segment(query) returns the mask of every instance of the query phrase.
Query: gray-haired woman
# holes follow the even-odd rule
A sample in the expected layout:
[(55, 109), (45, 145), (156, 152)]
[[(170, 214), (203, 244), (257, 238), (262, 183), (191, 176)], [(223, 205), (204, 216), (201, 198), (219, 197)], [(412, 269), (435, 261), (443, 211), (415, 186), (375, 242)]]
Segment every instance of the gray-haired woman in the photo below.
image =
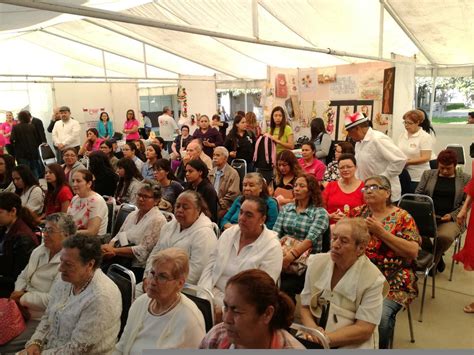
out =
[(48, 306), (34, 334), (28, 342), (22, 354), (38, 354), (47, 349), (49, 353), (74, 354), (86, 353), (107, 354), (112, 351), (120, 328), (120, 318), (122, 309), (120, 292), (114, 282), (103, 273), (99, 267), (102, 257), (99, 239), (76, 234), (64, 240), (61, 254), (59, 270), (62, 278), (56, 280), (52, 287)]
[(54, 281), (57, 275), (60, 261), (60, 252), (63, 240), (76, 233), (76, 227), (72, 217), (64, 213), (55, 213), (46, 217), (43, 232), (43, 237), (44, 243), (34, 249), (25, 268), (19, 275), (15, 283), (15, 289), (9, 297), (16, 301), (31, 318), (27, 323), (27, 327), (24, 332), (5, 345), (0, 347), (0, 353), (16, 352), (24, 348), (26, 341), (30, 338), (38, 324), (47, 306), (50, 297), (49, 292)]
[(170, 248), (161, 251), (152, 257), (152, 267), (147, 277), (146, 294), (142, 295), (132, 304), (124, 331), (116, 347), (114, 354), (130, 354), (141, 353), (145, 349), (197, 348), (205, 334), (205, 326), (202, 314), (194, 303), (180, 292), (184, 285), (189, 269), (188, 255), (180, 248)]

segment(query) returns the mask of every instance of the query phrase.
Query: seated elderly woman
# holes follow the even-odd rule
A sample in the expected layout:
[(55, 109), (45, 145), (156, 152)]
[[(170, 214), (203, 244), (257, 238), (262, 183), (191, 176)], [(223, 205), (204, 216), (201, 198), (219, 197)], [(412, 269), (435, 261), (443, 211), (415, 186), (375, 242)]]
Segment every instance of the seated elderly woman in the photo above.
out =
[[(437, 228), (438, 236), (435, 254), (435, 261), (437, 264), (437, 271), (444, 272), (445, 264), (442, 258), (443, 253), (448, 250), (455, 238), (465, 230), (464, 224), (458, 224), (456, 220), (466, 198), (464, 190), (471, 177), (463, 172), (456, 171), (457, 159), (456, 152), (448, 149), (440, 152), (437, 157), (438, 169), (427, 170), (422, 173), (420, 182), (416, 188), (415, 192), (419, 194), (424, 194), (429, 196), (433, 199), (434, 207), (437, 218)], [(433, 250), (432, 242), (428, 238), (423, 238), (423, 249)]]
[[(329, 225), (329, 218), (326, 210), (322, 207), (322, 200), (318, 182), (313, 175), (305, 174), (296, 179), (294, 188), (295, 202), (285, 205), (280, 213), (273, 229), (277, 233), (283, 244), (286, 244), (291, 248), (287, 248), (283, 261), (283, 271), (281, 277), (281, 284), (280, 288), (284, 291), (295, 301), (295, 295), (300, 293), (304, 285), (304, 271), (296, 274), (292, 270), (291, 263), (298, 259), (301, 255), (308, 252), (313, 253), (321, 252), (323, 243), (323, 236)], [(292, 240), (297, 240), (297, 242), (287, 243)]]
[(102, 269), (104, 270), (113, 263), (117, 263), (131, 269), (135, 274), (137, 279), (142, 279), (147, 258), (160, 237), (161, 229), (166, 223), (166, 219), (157, 206), (159, 203), (161, 196), (160, 186), (152, 181), (146, 181), (137, 193), (137, 205), (138, 209), (130, 213), (125, 220), (117, 234), (108, 244), (102, 245), (103, 258), (108, 262), (103, 264)]
[(19, 351), (24, 348), (25, 343), (33, 334), (47, 306), (50, 297), (49, 292), (54, 281), (57, 275), (60, 262), (60, 252), (63, 240), (68, 237), (75, 234), (76, 228), (72, 217), (64, 213), (55, 213), (47, 216), (45, 220), (45, 227), (43, 230), (43, 239), (44, 243), (34, 249), (30, 257), (28, 264), (19, 275), (15, 283), (15, 289), (9, 297), (16, 301), (19, 306), (23, 308), (23, 313), (27, 313), (31, 317), (26, 324), (27, 328), (18, 336), (6, 344), (0, 347), (0, 353), (7, 353)]
[(103, 354), (110, 353), (114, 347), (120, 327), (121, 305), (121, 293), (113, 281), (103, 273), (99, 267), (102, 257), (99, 239), (87, 237), (82, 235), (75, 235), (64, 240), (61, 253), (59, 270), (61, 275), (52, 286), (48, 306), (35, 332), (26, 345), (26, 349), (20, 354), (41, 354), (39, 353), (74, 354), (86, 353)]
[(173, 247), (177, 247), (186, 251), (189, 256), (189, 266), (190, 270), (185, 281), (191, 284), (197, 284), (204, 268), (208, 263), (210, 255), (214, 250), (217, 243), (217, 238), (214, 231), (212, 222), (209, 218), (209, 212), (201, 195), (194, 191), (188, 190), (181, 193), (178, 198), (175, 205), (175, 218), (163, 226), (160, 237), (152, 251), (149, 259), (147, 263), (147, 272), (151, 267), (150, 258), (161, 250)]
[(22, 206), (21, 198), (13, 192), (4, 192), (0, 194), (0, 239), (1, 243), (0, 262), (0, 297), (9, 297), (14, 288), (14, 283), (18, 276), (28, 263), (29, 258), (33, 250), (38, 244), (37, 238), (32, 229), (38, 225), (39, 221), (33, 213), (27, 208)]
[(289, 297), (278, 289), (273, 279), (266, 272), (256, 269), (249, 269), (232, 276), (227, 282), (225, 290), (223, 313), (223, 322), (218, 324), (211, 329), (200, 344), (200, 349), (304, 349), (304, 346), (285, 330), (292, 324), (295, 306)]
[(357, 166), (355, 157), (351, 154), (341, 154), (338, 160), (338, 166), (341, 177), (338, 181), (332, 181), (327, 184), (322, 194), (323, 204), (329, 214), (331, 224), (333, 224), (344, 217), (349, 215), (351, 209), (360, 206), (364, 203), (362, 189), (365, 184), (355, 176)]
[(278, 205), (276, 200), (268, 195), (267, 184), (260, 173), (249, 173), (244, 176), (243, 183), (242, 196), (236, 198), (227, 212), (221, 220), (220, 225), (222, 229), (227, 229), (238, 223), (238, 220), (241, 206), (246, 197), (251, 196), (262, 198), (266, 203), (267, 207), (267, 217), (265, 223), (268, 229), (272, 229), (278, 216)]
[(148, 281), (145, 294), (141, 296), (132, 304), (124, 331), (117, 345), (114, 354), (141, 354), (144, 349), (197, 348), (205, 333), (205, 324), (202, 314), (193, 301), (180, 292), (184, 286), (189, 270), (188, 257), (185, 251), (179, 248), (170, 248), (161, 251), (152, 257), (151, 263), (152, 267), (147, 277)]
[(365, 205), (358, 207), (351, 211), (351, 216), (365, 218), (371, 236), (366, 251), (366, 255), (379, 269), (386, 278), (390, 286), (390, 290), (387, 297), (384, 301), (382, 317), (379, 327), (379, 348), (387, 348), (392, 333), (395, 325), (396, 315), (402, 308), (410, 303), (417, 295), (418, 291), (416, 283), (416, 276), (414, 266), (414, 260), (416, 259), (421, 241), (414, 219), (404, 210), (391, 205), (391, 186), (389, 180), (383, 176), (373, 176), (365, 180), (365, 186), (362, 190), (364, 194)]
[(204, 270), (200, 279), (198, 285), (212, 292), (215, 298), (216, 313), (219, 318), (223, 302), (224, 292), (226, 284), (229, 278), (240, 271), (252, 268), (265, 270), (275, 281), (279, 278), (282, 267), (283, 257), (280, 244), (274, 232), (266, 228), (265, 223), (267, 207), (265, 201), (258, 197), (248, 196), (241, 206), (238, 224), (226, 230), (218, 239), (217, 246), (211, 255), (209, 263)]
[(77, 226), (78, 234), (89, 236), (105, 235), (107, 231), (108, 217), (108, 209), (105, 201), (102, 197), (92, 190), (93, 176), (91, 172), (85, 169), (81, 170), (74, 172), (72, 189), (75, 194), (68, 209), (68, 214), (72, 216)]
[(388, 291), (388, 284), (380, 270), (365, 256), (365, 249), (370, 238), (366, 222), (361, 218), (345, 218), (338, 221), (332, 231), (331, 248), (330, 253), (318, 254), (311, 257), (307, 271), (304, 288), (301, 294), (301, 320), (304, 325), (311, 328), (320, 328), (325, 333), (331, 347), (377, 349), (378, 345), (377, 327), (381, 320), (383, 300)]

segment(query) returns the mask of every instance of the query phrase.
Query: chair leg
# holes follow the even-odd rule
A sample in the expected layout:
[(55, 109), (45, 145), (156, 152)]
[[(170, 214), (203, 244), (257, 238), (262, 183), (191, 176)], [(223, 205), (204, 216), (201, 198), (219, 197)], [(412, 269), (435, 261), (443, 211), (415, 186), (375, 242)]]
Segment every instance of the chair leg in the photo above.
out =
[(432, 279), (432, 298), (435, 298), (435, 283), (437, 271), (437, 265), (435, 265), (434, 268)]
[(428, 275), (429, 271), (427, 270), (426, 269), (424, 276), (423, 286), (422, 295), (422, 300), (419, 317), (418, 321), (421, 322), (422, 322), (423, 312), (424, 304), (426, 289)]
[(454, 269), (454, 265), (455, 263), (458, 264), (458, 261), (455, 262), (454, 257), (454, 255), (458, 253), (460, 251), (461, 241), (461, 236), (460, 234), (457, 238), (456, 236), (454, 243), (455, 243), (454, 248), (453, 256), (452, 259), (450, 272), (449, 281), (452, 281), (453, 273)]
[(410, 307), (408, 304), (406, 307), (407, 311), (409, 326), (410, 335), (410, 339), (411, 343), (413, 343), (415, 342), (414, 333), (413, 327), (411, 314)]

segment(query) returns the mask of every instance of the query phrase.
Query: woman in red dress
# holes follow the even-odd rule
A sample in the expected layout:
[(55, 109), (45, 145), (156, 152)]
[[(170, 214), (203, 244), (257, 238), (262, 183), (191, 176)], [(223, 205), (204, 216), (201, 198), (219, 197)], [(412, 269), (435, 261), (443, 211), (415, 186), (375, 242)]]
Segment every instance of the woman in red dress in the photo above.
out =
[[(466, 237), (464, 246), (462, 250), (454, 256), (454, 260), (462, 262), (464, 265), (465, 270), (474, 271), (474, 214), (471, 210), (471, 213), (467, 227)], [(474, 179), (471, 179), (469, 183), (465, 187), (465, 191), (467, 195), (465, 202), (461, 210), (457, 216), (457, 222), (461, 224), (465, 223), (467, 214), (473, 203), (474, 199)], [(464, 307), (464, 312), (469, 313), (474, 313), (474, 301), (472, 303)]]

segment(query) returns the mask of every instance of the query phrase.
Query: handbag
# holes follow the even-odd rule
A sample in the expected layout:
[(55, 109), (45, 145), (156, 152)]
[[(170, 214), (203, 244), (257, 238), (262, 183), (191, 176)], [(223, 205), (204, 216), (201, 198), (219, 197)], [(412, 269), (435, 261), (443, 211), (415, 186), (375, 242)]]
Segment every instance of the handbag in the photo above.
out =
[(4, 345), (22, 333), (26, 329), (26, 325), (24, 319), (20, 310), (18, 306), (15, 301), (4, 298), (0, 298), (0, 329), (3, 329), (0, 333), (0, 345)]
[[(307, 261), (310, 254), (311, 249), (309, 249), (304, 252), (288, 266), (288, 268), (284, 270), (285, 273), (290, 274), (302, 275), (306, 271), (307, 267)], [(283, 254), (283, 258), (295, 247), (299, 245), (301, 241), (297, 239), (290, 236), (284, 236), (280, 241), (282, 248)]]

